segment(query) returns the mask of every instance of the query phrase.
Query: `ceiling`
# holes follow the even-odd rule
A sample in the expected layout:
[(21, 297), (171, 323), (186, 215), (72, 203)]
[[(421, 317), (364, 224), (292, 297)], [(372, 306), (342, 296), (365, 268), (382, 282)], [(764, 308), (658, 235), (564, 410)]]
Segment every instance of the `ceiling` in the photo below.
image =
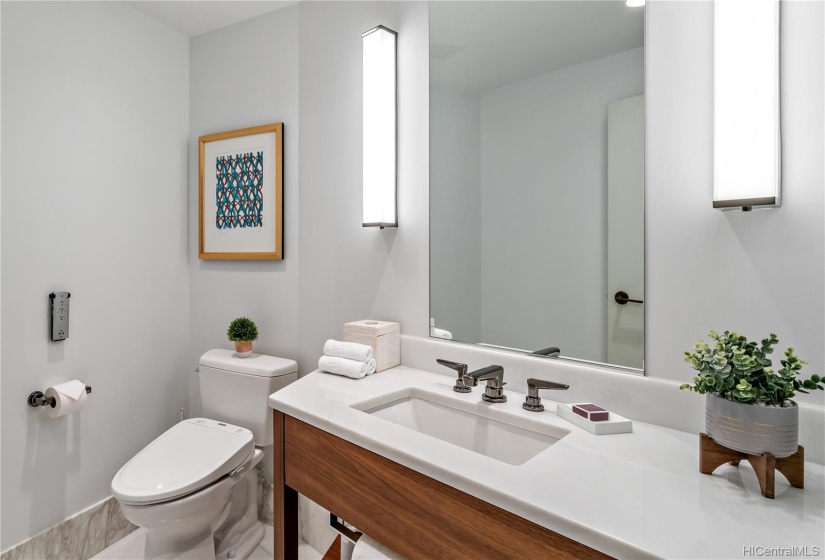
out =
[[(431, 82), (460, 91), (481, 92), (643, 45), (644, 25), (644, 8), (628, 8), (623, 0), (559, 1), (436, 1), (430, 3), (430, 38), (432, 51), (459, 47), (458, 51), (443, 58), (431, 58)], [(186, 36), (192, 37), (262, 15), (295, 4), (299, 0), (133, 0), (125, 3)]]
[[(450, 89), (469, 92), (482, 92), (640, 46), (644, 43), (644, 8), (630, 8), (621, 0), (596, 1), (454, 1), (434, 2), (430, 3), (431, 82)], [(461, 47), (456, 53), (442, 59), (433, 57), (434, 51), (444, 51), (443, 45)]]
[(193, 1), (183, 0), (138, 0), (125, 3), (186, 36), (192, 37), (268, 13), (297, 3), (297, 0), (197, 0)]

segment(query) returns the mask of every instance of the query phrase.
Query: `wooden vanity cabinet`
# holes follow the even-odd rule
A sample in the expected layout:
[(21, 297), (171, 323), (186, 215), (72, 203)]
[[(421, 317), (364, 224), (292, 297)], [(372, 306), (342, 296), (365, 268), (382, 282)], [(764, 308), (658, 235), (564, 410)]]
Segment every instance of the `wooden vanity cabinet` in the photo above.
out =
[(280, 412), (274, 412), (275, 560), (298, 560), (298, 493), (302, 494), (410, 560), (459, 559), (600, 559), (609, 557), (595, 550), (447, 485)]

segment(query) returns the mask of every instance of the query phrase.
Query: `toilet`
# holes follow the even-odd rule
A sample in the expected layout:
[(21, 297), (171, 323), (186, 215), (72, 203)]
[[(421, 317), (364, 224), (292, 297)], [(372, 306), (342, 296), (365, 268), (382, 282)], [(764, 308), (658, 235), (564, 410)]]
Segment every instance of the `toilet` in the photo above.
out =
[(257, 354), (242, 359), (232, 350), (215, 349), (205, 353), (199, 360), (198, 381), (203, 418), (193, 418), (179, 422), (146, 446), (121, 468), (112, 481), (111, 488), (125, 517), (146, 532), (144, 559), (245, 560), (262, 540), (264, 529), (258, 518), (257, 499), (258, 483), (256, 466), (266, 457), (262, 465), (271, 480), (271, 456), (273, 441), (272, 411), (268, 405), (268, 396), (297, 379), (297, 363), (292, 360)]

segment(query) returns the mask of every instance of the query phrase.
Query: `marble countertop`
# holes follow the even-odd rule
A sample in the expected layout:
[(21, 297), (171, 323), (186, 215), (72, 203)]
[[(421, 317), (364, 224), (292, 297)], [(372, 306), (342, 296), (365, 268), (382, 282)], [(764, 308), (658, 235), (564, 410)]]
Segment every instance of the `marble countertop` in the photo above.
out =
[[(453, 377), (401, 366), (358, 380), (315, 371), (269, 397), (271, 407), (609, 555), (621, 558), (742, 558), (781, 554), (767, 549), (790, 548), (783, 556), (825, 557), (825, 466), (805, 462), (805, 490), (790, 488), (782, 475), (776, 476), (776, 499), (762, 498), (754, 471), (744, 462), (741, 467), (720, 466), (711, 477), (698, 472), (698, 436), (634, 420), (632, 433), (595, 436), (555, 415), (555, 402), (544, 396), (545, 412), (531, 413), (520, 408), (525, 395), (508, 390), (509, 402), (492, 405), (481, 401), (482, 384), (465, 395), (452, 391)], [(522, 465), (514, 466), (453, 445), (358, 410), (358, 404), (406, 388), (435, 393), (447, 398), (473, 403), (481, 411), (488, 408), (569, 430), (569, 434)]]

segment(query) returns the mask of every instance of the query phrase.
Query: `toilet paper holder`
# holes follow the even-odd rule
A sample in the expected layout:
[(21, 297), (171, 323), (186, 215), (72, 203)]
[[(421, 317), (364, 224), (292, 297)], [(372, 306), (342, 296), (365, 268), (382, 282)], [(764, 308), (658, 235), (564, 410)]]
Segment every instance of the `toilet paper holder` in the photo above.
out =
[[(44, 393), (41, 391), (34, 391), (27, 397), (27, 404), (32, 407), (49, 406), (54, 408), (56, 404), (54, 398), (46, 398)], [(87, 385), (85, 388), (86, 395), (92, 393), (92, 387)]]

